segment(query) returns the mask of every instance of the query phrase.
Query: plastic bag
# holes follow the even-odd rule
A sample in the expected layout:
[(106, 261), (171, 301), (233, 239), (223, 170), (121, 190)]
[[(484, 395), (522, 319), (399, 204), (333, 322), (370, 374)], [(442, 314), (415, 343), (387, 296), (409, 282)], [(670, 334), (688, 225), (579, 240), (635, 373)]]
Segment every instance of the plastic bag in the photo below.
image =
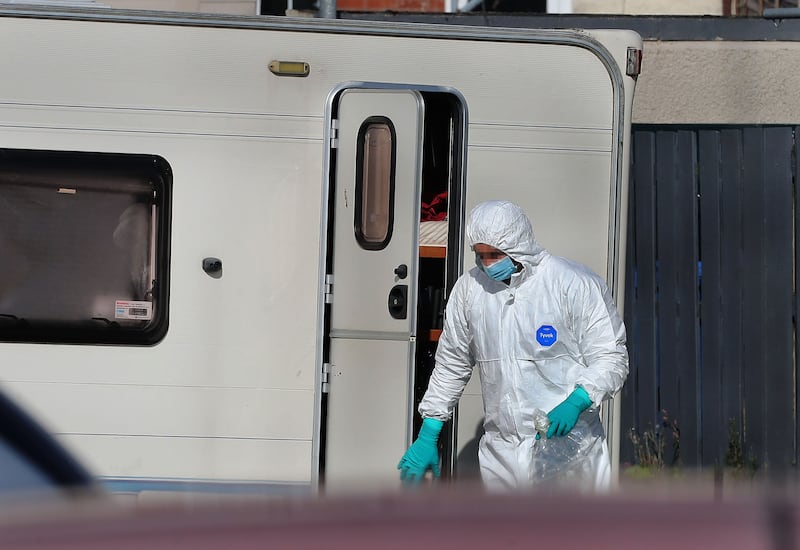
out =
[(599, 440), (582, 417), (567, 435), (549, 438), (545, 437), (550, 424), (546, 412), (536, 408), (533, 413), (534, 426), (541, 437), (534, 443), (530, 474), (530, 479), (534, 485), (549, 485), (571, 487), (591, 486), (594, 482), (593, 450)]

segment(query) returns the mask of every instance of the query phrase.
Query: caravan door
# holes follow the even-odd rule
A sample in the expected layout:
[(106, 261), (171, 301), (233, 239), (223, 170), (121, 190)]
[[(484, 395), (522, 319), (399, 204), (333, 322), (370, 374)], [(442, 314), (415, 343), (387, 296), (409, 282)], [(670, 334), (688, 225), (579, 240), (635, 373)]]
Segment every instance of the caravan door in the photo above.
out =
[(417, 292), (418, 243), (424, 103), (421, 94), (412, 90), (350, 88), (341, 91), (334, 100), (332, 128), (336, 129), (335, 146), (331, 151), (332, 194), (332, 267), (329, 273), (330, 292), (327, 417), (324, 475), (327, 487), (368, 483), (398, 483), (397, 464), (411, 438)]

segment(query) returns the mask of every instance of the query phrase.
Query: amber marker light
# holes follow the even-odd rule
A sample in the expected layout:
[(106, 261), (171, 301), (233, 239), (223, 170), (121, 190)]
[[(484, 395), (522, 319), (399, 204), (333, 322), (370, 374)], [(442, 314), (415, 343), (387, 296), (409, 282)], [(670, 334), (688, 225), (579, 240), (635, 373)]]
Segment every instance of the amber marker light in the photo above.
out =
[(269, 70), (274, 74), (278, 76), (294, 76), (303, 77), (308, 76), (310, 69), (309, 64), (305, 62), (287, 61), (280, 61), (272, 60), (269, 65)]

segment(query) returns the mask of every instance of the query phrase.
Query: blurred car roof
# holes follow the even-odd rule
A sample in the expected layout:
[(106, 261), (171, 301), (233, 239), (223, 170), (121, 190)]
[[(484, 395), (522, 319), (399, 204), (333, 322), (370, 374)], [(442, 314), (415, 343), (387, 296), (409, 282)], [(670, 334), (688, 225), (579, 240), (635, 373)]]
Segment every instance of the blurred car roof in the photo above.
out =
[(760, 496), (720, 500), (683, 496), (677, 497), (619, 494), (601, 496), (531, 493), (489, 494), (475, 487), (449, 488), (377, 495), (321, 496), (314, 498), (287, 498), (278, 500), (196, 501), (190, 505), (178, 502), (159, 502), (146, 505), (113, 505), (92, 499), (48, 507), (17, 508), (14, 512), (0, 515), (0, 547), (29, 549), (172, 548), (180, 545), (196, 549), (224, 548), (228, 550), (262, 547), (404, 549), (419, 547), (442, 549), (489, 548), (628, 549), (797, 548), (798, 508), (794, 499)]
[(708, 491), (685, 494), (662, 493), (643, 485), (644, 491), (589, 495), (545, 491), (492, 494), (475, 485), (442, 483), (412, 491), (378, 494), (347, 494), (273, 498), (203, 498), (125, 502), (99, 490), (90, 473), (29, 415), (0, 392), (0, 548), (41, 549), (159, 549), (179, 546), (233, 550), (266, 546), (332, 548), (408, 549), (412, 547), (453, 548), (521, 548), (664, 549), (758, 548), (785, 549), (800, 548), (800, 515), (796, 491), (736, 495), (723, 499)]

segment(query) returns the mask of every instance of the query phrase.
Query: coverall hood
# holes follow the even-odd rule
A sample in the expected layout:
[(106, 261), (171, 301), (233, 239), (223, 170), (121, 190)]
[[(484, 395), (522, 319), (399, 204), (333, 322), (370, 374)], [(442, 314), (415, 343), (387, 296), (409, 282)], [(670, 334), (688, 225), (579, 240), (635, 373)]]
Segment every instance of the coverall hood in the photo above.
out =
[(470, 213), (466, 229), (467, 237), (471, 247), (476, 244), (483, 243), (498, 249), (526, 267), (536, 266), (541, 260), (545, 253), (544, 249), (535, 239), (531, 223), (521, 207), (509, 201), (498, 201), (483, 202), (474, 207)]

